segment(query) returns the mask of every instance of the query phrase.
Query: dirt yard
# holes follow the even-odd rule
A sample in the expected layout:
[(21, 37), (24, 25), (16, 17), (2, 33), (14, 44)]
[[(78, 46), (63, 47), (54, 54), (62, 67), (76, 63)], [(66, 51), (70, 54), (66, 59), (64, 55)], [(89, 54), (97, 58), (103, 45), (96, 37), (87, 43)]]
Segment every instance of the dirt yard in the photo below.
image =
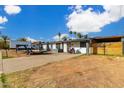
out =
[(23, 57), (28, 56), (25, 51), (20, 51), (16, 52), (16, 50), (12, 49), (8, 50), (7, 49), (7, 53), (6, 55), (6, 51), (4, 50), (2, 50), (3, 58), (6, 58), (7, 55), (8, 53), (8, 58), (12, 58)]
[(46, 65), (44, 65), (40, 67), (34, 68), (27, 70), (19, 72), (11, 73), (13, 74), (8, 74), (6, 78), (7, 78), (8, 83), (9, 87), (45, 87), (49, 88), (53, 87), (58, 88), (69, 88), (67, 87), (76, 88), (80, 87), (82, 88), (87, 87), (85, 88), (96, 87), (124, 87), (124, 57), (106, 56), (96, 55), (93, 55), (89, 56), (80, 56), (62, 61), (58, 62), (50, 63)]

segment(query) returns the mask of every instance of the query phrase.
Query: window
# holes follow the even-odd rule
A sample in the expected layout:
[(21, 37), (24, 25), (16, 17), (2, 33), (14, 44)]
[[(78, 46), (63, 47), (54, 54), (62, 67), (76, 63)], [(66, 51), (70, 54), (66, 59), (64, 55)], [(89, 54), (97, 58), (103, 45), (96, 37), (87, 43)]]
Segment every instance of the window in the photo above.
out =
[(86, 47), (86, 42), (80, 42), (80, 47)]

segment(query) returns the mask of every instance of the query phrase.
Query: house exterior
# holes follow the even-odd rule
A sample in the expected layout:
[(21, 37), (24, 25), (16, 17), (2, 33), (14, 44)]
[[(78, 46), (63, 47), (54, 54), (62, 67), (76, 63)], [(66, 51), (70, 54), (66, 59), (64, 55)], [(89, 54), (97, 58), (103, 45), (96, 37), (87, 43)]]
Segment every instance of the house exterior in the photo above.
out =
[(26, 48), (23, 46), (26, 46), (30, 48), (31, 46), (31, 42), (23, 42), (14, 40), (10, 40), (9, 43), (9, 45), (10, 49), (14, 49), (18, 46), (20, 46), (20, 48)]
[(43, 45), (45, 49), (48, 49), (54, 51), (68, 53), (70, 49), (74, 48), (73, 49), (75, 50), (75, 53), (88, 54), (95, 54), (110, 55), (124, 55), (124, 36), (110, 36), (108, 37), (97, 37), (86, 39), (76, 39), (64, 41), (62, 41), (48, 42), (44, 45)]
[[(74, 53), (89, 54), (93, 54), (110, 55), (124, 55), (124, 36), (110, 36), (108, 37), (96, 37), (87, 39), (83, 38), (85, 39), (77, 39), (62, 41), (45, 42), (41, 42), (41, 44), (40, 44), (43, 49), (44, 50), (49, 51), (62, 52), (66, 53), (70, 52), (70, 50), (74, 49)], [(39, 43), (36, 44), (35, 42), (34, 46), (31, 42), (23, 42), (11, 40), (10, 43), (10, 48), (16, 48), (17, 45), (22, 45), (30, 47), (35, 46), (39, 47)]]
[(69, 42), (69, 46), (72, 50), (72, 47), (75, 51), (75, 53), (88, 54), (90, 53), (90, 41), (92, 40), (88, 39), (74, 39), (76, 40), (72, 40)]
[(43, 48), (46, 49), (59, 52), (64, 52), (65, 53), (69, 52), (69, 50), (73, 48), (75, 50), (75, 54), (76, 53), (86, 54), (90, 52), (89, 49), (90, 43), (90, 39), (74, 39), (74, 40), (60, 41), (50, 42), (46, 42), (48, 43), (43, 44)]

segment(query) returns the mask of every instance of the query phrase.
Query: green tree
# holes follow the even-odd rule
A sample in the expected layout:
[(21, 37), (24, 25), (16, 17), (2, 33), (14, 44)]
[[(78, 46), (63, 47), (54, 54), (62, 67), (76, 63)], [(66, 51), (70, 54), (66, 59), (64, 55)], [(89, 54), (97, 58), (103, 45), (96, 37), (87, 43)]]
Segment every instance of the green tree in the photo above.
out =
[(77, 37), (79, 38), (83, 38), (82, 37), (81, 33), (77, 33)]
[(73, 32), (72, 31), (69, 32), (72, 36)]
[(76, 38), (77, 36), (77, 32), (73, 32), (73, 33), (75, 36)]
[(9, 47), (8, 43), (9, 37), (5, 35), (2, 36), (3, 43), (3, 47), (6, 51), (6, 55), (8, 58), (8, 52), (7, 51)]
[(73, 32), (71, 31), (68, 33), (71, 35), (71, 39), (72, 37)]
[(16, 41), (26, 42), (28, 40), (25, 38), (20, 38)]

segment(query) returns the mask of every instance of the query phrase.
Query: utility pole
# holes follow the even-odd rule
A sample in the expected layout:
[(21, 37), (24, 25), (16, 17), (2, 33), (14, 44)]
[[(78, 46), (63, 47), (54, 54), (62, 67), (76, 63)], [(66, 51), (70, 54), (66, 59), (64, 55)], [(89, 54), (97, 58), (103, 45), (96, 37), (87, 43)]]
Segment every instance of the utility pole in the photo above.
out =
[[(124, 37), (121, 39), (122, 43), (122, 55), (124, 55)], [(120, 13), (119, 14), (121, 20), (122, 13), (122, 9), (124, 6), (120, 5)], [(124, 33), (120, 33), (123, 35)]]
[[(0, 48), (0, 86), (2, 89), (3, 85), (2, 79), (3, 69), (3, 65), (2, 52)], [(1, 30), (0, 32), (0, 38), (1, 36)]]
[[(4, 78), (5, 80), (4, 73), (4, 65), (3, 61), (2, 52), (0, 48), (0, 88), (4, 87), (5, 85)], [(1, 36), (1, 30), (0, 32), (0, 38)]]
[(3, 70), (3, 63), (2, 60), (3, 62), (2, 57), (2, 53), (0, 49), (0, 88), (4, 87), (3, 86), (2, 78)]

